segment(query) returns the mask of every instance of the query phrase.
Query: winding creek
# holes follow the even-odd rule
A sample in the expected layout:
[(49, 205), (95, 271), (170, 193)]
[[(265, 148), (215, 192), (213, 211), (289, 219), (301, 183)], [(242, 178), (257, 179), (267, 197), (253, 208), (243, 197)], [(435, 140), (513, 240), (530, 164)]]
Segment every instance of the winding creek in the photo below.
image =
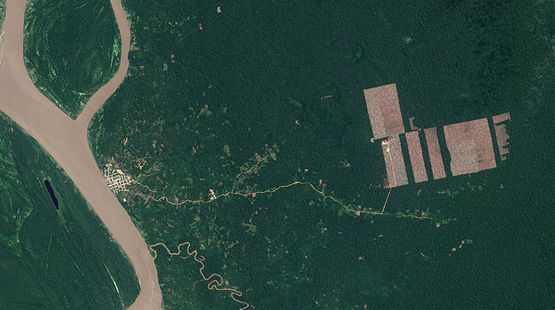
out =
[(4, 37), (0, 52), (0, 110), (5, 113), (37, 141), (65, 171), (120, 245), (132, 263), (140, 283), (140, 293), (129, 309), (161, 309), (162, 298), (155, 265), (152, 257), (143, 238), (120, 203), (107, 186), (89, 148), (87, 137), (88, 123), (94, 114), (115, 91), (122, 82), (127, 72), (130, 35), (129, 25), (120, 0), (111, 0), (122, 40), (122, 50), (120, 67), (112, 79), (94, 94), (76, 120), (71, 119), (37, 89), (28, 75), (23, 58), (23, 35), (26, 0), (6, 0), (6, 13), (3, 25)]

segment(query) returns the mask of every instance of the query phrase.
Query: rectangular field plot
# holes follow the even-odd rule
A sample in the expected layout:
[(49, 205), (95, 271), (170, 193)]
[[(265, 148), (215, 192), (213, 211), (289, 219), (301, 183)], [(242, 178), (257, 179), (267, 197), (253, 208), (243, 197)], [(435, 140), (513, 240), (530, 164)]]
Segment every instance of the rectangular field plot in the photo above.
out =
[(505, 121), (509, 120), (510, 122), (510, 113), (508, 112), (500, 114), (499, 114), (492, 117), (492, 119), (494, 124), (498, 124)]
[(508, 139), (509, 137), (506, 128), (506, 124), (500, 124), (501, 122), (510, 121), (510, 115), (507, 111), (507, 113), (500, 114), (492, 117), (499, 152), (502, 161), (507, 159), (507, 154), (509, 153), (508, 144), (509, 144)]
[(382, 149), (386, 168), (387, 176), (387, 184), (383, 187), (388, 188), (395, 187), (408, 184), (408, 180), (406, 172), (406, 167), (404, 161), (400, 140), (398, 135), (387, 138), (389, 139), (382, 142)]
[(364, 89), (364, 94), (373, 134), (373, 139), (378, 139), (390, 136), (394, 136), (405, 132), (403, 121), (400, 110), (399, 102), (397, 93), (396, 84), (390, 84), (386, 85), (368, 89)]
[(458, 123), (444, 126), (444, 130), (447, 147), (451, 156), (451, 171), (454, 176), (464, 174), (472, 173), (496, 167), (495, 158), (490, 131), (487, 118)]
[(442, 157), (438, 138), (436, 128), (429, 128), (425, 130), (425, 134), (432, 171), (433, 177), (435, 180), (447, 177), (446, 176)]
[(422, 149), (419, 136), (418, 131), (412, 131), (405, 134), (408, 147), (409, 155), (410, 160), (414, 177), (415, 183), (424, 182), (428, 180), (426, 169), (424, 162), (423, 156)]

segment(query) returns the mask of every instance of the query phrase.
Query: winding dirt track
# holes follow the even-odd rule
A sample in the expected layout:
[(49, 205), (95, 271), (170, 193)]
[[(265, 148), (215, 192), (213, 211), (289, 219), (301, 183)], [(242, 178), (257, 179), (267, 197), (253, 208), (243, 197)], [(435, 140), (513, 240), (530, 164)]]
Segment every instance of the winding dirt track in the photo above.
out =
[(87, 137), (87, 127), (92, 116), (114, 92), (124, 79), (128, 68), (128, 56), (130, 37), (129, 25), (120, 0), (111, 0), (122, 40), (121, 62), (118, 71), (110, 81), (94, 94), (76, 120), (72, 120), (40, 92), (29, 77), (23, 58), (23, 34), (26, 0), (6, 0), (6, 14), (3, 26), (4, 40), (0, 50), (0, 110), (5, 113), (45, 148), (72, 180), (109, 230), (116, 241), (120, 244), (132, 263), (140, 283), (140, 293), (130, 309), (161, 309), (162, 296), (153, 259), (144, 240), (126, 212), (115, 196), (106, 185), (89, 148)]

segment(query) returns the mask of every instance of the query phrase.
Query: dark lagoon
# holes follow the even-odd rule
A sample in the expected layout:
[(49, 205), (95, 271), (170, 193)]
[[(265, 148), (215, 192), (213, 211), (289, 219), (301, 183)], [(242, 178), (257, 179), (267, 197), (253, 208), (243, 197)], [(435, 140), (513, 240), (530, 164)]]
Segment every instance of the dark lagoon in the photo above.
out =
[(58, 201), (56, 197), (53, 189), (49, 181), (48, 180), (44, 180), (44, 183), (46, 187), (54, 205), (56, 208), (57, 210), (58, 208)]

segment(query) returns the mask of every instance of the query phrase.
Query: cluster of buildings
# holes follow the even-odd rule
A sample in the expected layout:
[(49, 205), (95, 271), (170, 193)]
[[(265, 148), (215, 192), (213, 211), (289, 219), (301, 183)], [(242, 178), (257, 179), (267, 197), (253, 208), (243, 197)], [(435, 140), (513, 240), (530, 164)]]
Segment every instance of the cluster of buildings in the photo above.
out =
[(119, 193), (121, 191), (126, 191), (126, 185), (127, 185), (133, 182), (130, 176), (125, 175), (123, 171), (119, 169), (113, 169), (108, 166), (102, 171), (104, 178), (105, 182), (112, 192), (115, 194)]
[[(403, 151), (405, 148), (412, 170), (412, 180), (416, 183), (428, 181), (430, 177), (435, 180), (447, 177), (446, 167), (453, 176), (478, 172), (496, 167), (496, 156), (494, 150), (494, 143), (499, 152), (499, 160), (505, 160), (509, 151), (506, 124), (510, 119), (509, 113), (504, 113), (490, 118), (496, 140), (492, 140), (489, 118), (484, 118), (446, 125), (439, 129), (443, 134), (438, 136), (438, 129), (434, 127), (422, 130), (415, 127), (411, 119), (410, 130), (406, 131), (400, 109), (396, 85), (390, 84), (363, 90), (373, 134), (372, 142), (381, 141), (387, 176), (383, 187), (390, 188), (405, 185), (409, 182)], [(449, 157), (442, 155), (442, 143), (446, 147)], [(431, 176), (426, 167), (425, 154), (429, 161)], [(445, 165), (446, 158), (450, 158), (449, 162)], [(441, 142), (439, 136), (443, 138)]]

